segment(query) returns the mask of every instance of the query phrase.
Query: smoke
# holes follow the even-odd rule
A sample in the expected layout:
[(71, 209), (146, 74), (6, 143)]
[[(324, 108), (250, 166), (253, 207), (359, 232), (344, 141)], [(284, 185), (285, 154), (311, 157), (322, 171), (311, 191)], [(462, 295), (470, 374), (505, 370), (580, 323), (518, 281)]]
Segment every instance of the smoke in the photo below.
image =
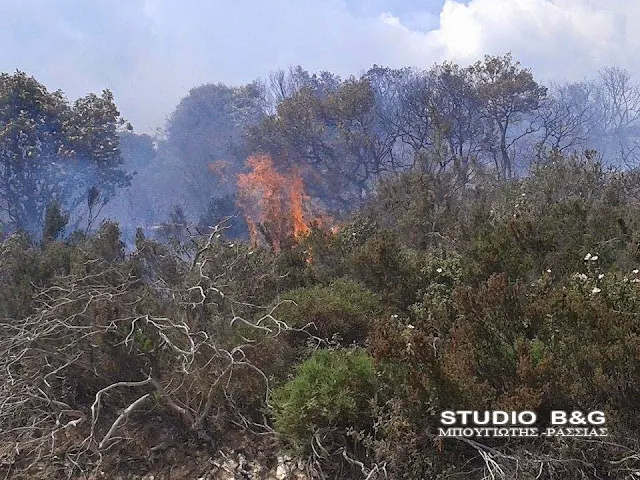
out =
[[(118, 222), (126, 244), (132, 244), (138, 227), (151, 234), (164, 222), (168, 221), (171, 213), (177, 206), (190, 215), (185, 219), (191, 223), (197, 223), (198, 215), (202, 213), (201, 205), (207, 202), (206, 197), (197, 206), (193, 200), (194, 192), (188, 191), (183, 182), (184, 172), (163, 150), (159, 150), (151, 136), (124, 133), (119, 136), (124, 164), (122, 168), (131, 173), (132, 178), (130, 187), (118, 190), (117, 194), (102, 209), (95, 223), (112, 220)], [(207, 196), (201, 191), (200, 196)]]
[(245, 0), (232, 2), (193, 0), (178, 3), (155, 0), (133, 0), (129, 2), (88, 2), (73, 0), (60, 4), (43, 0), (29, 0), (22, 2), (4, 2), (0, 7), (0, 70), (24, 69), (46, 84), (59, 86), (72, 97), (107, 87), (114, 91), (122, 112), (140, 132), (154, 133), (190, 87), (206, 82), (245, 83), (276, 69), (301, 63), (313, 71), (326, 70), (345, 75), (355, 73), (375, 63), (395, 67), (410, 65), (426, 68), (445, 59), (465, 63), (487, 53), (496, 54), (510, 51), (545, 80), (577, 80), (609, 63), (628, 68), (635, 75), (640, 74), (635, 53), (640, 43), (640, 4), (634, 0), (486, 0), (426, 2), (411, 0), (366, 2), (362, 0), (320, 0), (257, 2)]
[[(167, 118), (194, 85), (216, 82), (241, 85), (288, 65), (303, 64), (312, 71), (326, 70), (345, 76), (377, 64), (395, 67), (414, 66), (425, 68), (448, 59), (465, 65), (486, 54), (499, 54), (510, 51), (544, 83), (593, 77), (598, 68), (614, 63), (628, 69), (634, 78), (640, 78), (636, 54), (640, 41), (640, 3), (632, 0), (451, 0), (432, 2), (412, 0), (317, 0), (258, 2), (243, 0), (233, 2), (190, 0), (178, 3), (159, 0), (133, 0), (129, 2), (91, 2), (72, 0), (58, 4), (44, 0), (30, 0), (0, 4), (0, 71), (25, 70), (50, 87), (63, 89), (71, 98), (110, 87), (123, 116), (132, 122), (138, 132), (152, 133), (166, 124)], [(111, 202), (103, 205), (110, 192), (101, 192), (95, 221), (117, 219), (130, 239), (138, 225), (149, 230), (165, 221), (175, 205), (181, 206), (191, 222), (198, 222), (204, 214), (213, 221), (217, 215), (207, 211), (213, 202), (226, 213), (232, 213), (233, 202), (221, 201), (236, 192), (234, 180), (249, 152), (233, 153), (217, 144), (195, 149), (212, 157), (199, 162), (200, 171), (188, 166), (166, 147), (154, 145), (151, 136), (132, 149), (123, 138), (124, 169), (134, 173), (131, 187), (118, 190)], [(67, 172), (81, 179), (76, 188), (87, 191), (100, 180), (96, 171)], [(78, 205), (72, 223), (83, 227), (95, 213), (85, 204)], [(212, 161), (227, 162), (222, 180), (205, 166)], [(219, 132), (230, 128), (220, 120)]]
[(473, 0), (466, 3), (448, 0), (442, 8), (439, 28), (428, 34), (429, 40), (440, 49), (443, 57), (458, 61), (468, 61), (485, 54), (497, 54), (508, 50), (513, 52), (514, 56), (533, 68), (538, 75), (546, 80), (562, 78), (576, 80), (608, 64), (614, 64), (636, 69), (633, 50), (629, 44), (639, 45), (640, 39), (630, 28), (637, 20), (640, 9), (637, 3), (632, 1), (550, 0)]

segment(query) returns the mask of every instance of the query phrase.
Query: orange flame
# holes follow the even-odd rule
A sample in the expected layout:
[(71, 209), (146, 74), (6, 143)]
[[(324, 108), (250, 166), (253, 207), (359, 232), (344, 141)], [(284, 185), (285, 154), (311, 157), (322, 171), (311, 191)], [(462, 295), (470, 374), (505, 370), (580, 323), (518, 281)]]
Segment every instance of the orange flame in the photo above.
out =
[(252, 243), (257, 244), (262, 239), (272, 246), (278, 252), (285, 241), (292, 237), (298, 239), (310, 232), (310, 224), (305, 217), (305, 205), (309, 199), (304, 190), (304, 183), (299, 171), (295, 170), (290, 171), (288, 175), (283, 175), (276, 170), (270, 157), (266, 155), (255, 155), (247, 158), (247, 165), (252, 168), (250, 172), (238, 175), (238, 185), (239, 189), (238, 204), (242, 210), (248, 225)]
[(294, 171), (293, 177), (291, 182), (290, 197), (291, 216), (293, 224), (293, 234), (296, 239), (309, 233), (310, 229), (308, 225), (305, 223), (303, 209), (303, 202), (307, 201), (308, 197), (305, 193), (303, 180), (298, 171)]

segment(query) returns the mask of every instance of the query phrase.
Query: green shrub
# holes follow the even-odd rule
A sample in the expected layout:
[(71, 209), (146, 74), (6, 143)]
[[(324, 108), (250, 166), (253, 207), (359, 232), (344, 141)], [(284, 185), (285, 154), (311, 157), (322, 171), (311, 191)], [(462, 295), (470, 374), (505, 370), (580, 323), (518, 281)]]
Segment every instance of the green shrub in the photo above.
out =
[(357, 430), (371, 427), (372, 422), (370, 404), (376, 389), (376, 374), (371, 357), (361, 350), (318, 350), (307, 360), (298, 366), (295, 377), (272, 392), (270, 400), (276, 432), (297, 450), (307, 450), (315, 432), (320, 429), (336, 432), (346, 432), (351, 427)]
[(53, 202), (46, 208), (44, 221), (43, 236), (43, 241), (52, 241), (57, 239), (61, 235), (68, 224), (70, 218), (68, 213), (63, 211), (57, 202)]
[(282, 296), (283, 303), (273, 312), (275, 317), (293, 327), (300, 328), (312, 323), (308, 328), (310, 332), (323, 338), (331, 338), (338, 335), (345, 344), (355, 343), (363, 343), (367, 336), (371, 322), (382, 310), (382, 306), (377, 296), (352, 280), (340, 279), (326, 286), (317, 286), (298, 289), (287, 293)]
[(410, 307), (412, 322), (417, 326), (421, 326), (428, 330), (432, 329), (441, 333), (451, 327), (448, 321), (450, 316), (449, 311), (451, 307), (451, 297), (455, 288), (463, 285), (463, 275), (462, 260), (460, 256), (454, 252), (447, 252), (446, 255), (424, 255), (423, 266), (421, 270), (422, 284), (418, 292), (418, 301)]
[(431, 263), (432, 255), (427, 254), (423, 251), (403, 246), (394, 232), (382, 231), (371, 236), (360, 246), (348, 255), (346, 261), (351, 276), (379, 295), (384, 302), (398, 309), (406, 309), (420, 299), (419, 292), (428, 285), (431, 279), (428, 271), (425, 275), (425, 270)]
[(484, 280), (495, 274), (504, 273), (511, 279), (521, 278), (530, 274), (535, 266), (533, 251), (540, 253), (540, 249), (534, 244), (536, 239), (531, 236), (528, 222), (521, 219), (511, 219), (497, 225), (486, 225), (480, 229), (469, 248), (468, 257), (470, 261), (467, 266), (469, 276), (474, 277), (480, 281)]
[(564, 398), (574, 405), (597, 405), (602, 409), (615, 413), (619, 419), (627, 416), (637, 422), (637, 413), (633, 404), (640, 395), (640, 306), (637, 273), (625, 274), (613, 271), (603, 273), (592, 273), (576, 275), (564, 285), (559, 285), (542, 294), (530, 296), (526, 312), (532, 323), (539, 325), (537, 336), (549, 353), (548, 363), (550, 382), (554, 387), (548, 394), (548, 402), (554, 406)]

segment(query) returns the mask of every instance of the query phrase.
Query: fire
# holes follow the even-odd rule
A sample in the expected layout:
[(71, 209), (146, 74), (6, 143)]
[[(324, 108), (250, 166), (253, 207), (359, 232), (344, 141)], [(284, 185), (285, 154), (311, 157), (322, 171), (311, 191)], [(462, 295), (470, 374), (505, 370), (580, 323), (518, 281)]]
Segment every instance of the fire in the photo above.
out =
[(298, 171), (295, 171), (292, 178), (290, 192), (290, 197), (291, 215), (293, 226), (293, 234), (296, 239), (307, 234), (310, 230), (309, 226), (305, 223), (303, 211), (303, 202), (308, 201), (308, 197), (305, 193), (303, 180)]
[(292, 237), (298, 239), (310, 232), (310, 221), (306, 218), (305, 213), (309, 199), (304, 189), (304, 183), (299, 170), (291, 170), (285, 175), (276, 170), (270, 157), (266, 155), (255, 155), (247, 158), (247, 166), (251, 168), (250, 172), (238, 175), (238, 204), (243, 212), (248, 225), (252, 242), (258, 244), (262, 239), (272, 246), (277, 251), (282, 248), (284, 242)]

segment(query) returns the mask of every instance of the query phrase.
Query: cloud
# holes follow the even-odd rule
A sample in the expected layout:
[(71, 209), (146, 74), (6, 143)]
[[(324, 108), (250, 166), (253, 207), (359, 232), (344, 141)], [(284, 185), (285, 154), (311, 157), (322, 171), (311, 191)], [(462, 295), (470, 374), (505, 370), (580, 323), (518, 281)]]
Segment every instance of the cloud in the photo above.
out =
[(576, 80), (592, 74), (606, 64), (620, 64), (640, 79), (640, 68), (636, 63), (640, 46), (640, 3), (635, 0), (431, 0), (300, 0), (293, 2), (286, 0), (184, 0), (180, 2), (165, 0), (109, 0), (52, 2), (48, 0), (25, 0), (0, 4), (0, 71), (23, 69), (53, 89), (61, 88), (72, 98), (104, 88), (112, 88), (121, 111), (139, 131), (153, 132), (191, 87), (207, 82), (242, 83), (264, 76), (274, 69), (300, 64), (311, 71), (328, 70), (344, 75), (360, 72), (374, 63), (396, 67), (411, 65), (426, 68), (445, 59), (467, 64), (485, 55), (511, 52), (543, 80)]
[(408, 59), (399, 52), (399, 56), (412, 65), (449, 60), (465, 64), (481, 58), (486, 54), (502, 54), (510, 51), (524, 64), (532, 67), (537, 76), (545, 80), (577, 80), (594, 74), (597, 69), (612, 64), (623, 66), (640, 77), (640, 70), (636, 61), (640, 44), (640, 4), (632, 0), (473, 0), (467, 2), (447, 0), (440, 10), (437, 28), (427, 31), (409, 28), (397, 17), (387, 14), (381, 15), (380, 20), (395, 29), (398, 43), (405, 41), (411, 45), (412, 57)]
[[(615, 63), (631, 68), (636, 68), (633, 61), (639, 41), (637, 34), (637, 20), (640, 9), (636, 1), (600, 0), (472, 0), (466, 4), (457, 1), (447, 0), (440, 14), (440, 27), (429, 34), (429, 41), (445, 50), (445, 57), (457, 60), (471, 60), (487, 53), (496, 54), (511, 50), (516, 57), (535, 68), (537, 73), (547, 78), (562, 77), (575, 79), (591, 73), (596, 69), (608, 64)], [(630, 23), (636, 23), (635, 30)]]

